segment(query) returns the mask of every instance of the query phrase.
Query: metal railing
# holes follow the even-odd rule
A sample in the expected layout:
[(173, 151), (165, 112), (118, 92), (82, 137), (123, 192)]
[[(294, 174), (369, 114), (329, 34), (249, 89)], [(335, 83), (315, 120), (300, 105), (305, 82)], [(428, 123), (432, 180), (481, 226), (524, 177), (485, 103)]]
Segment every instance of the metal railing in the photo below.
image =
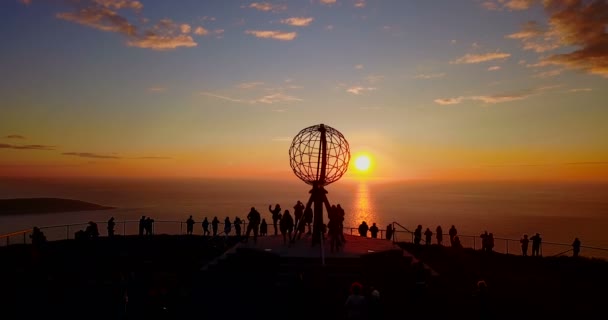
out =
[[(39, 227), (49, 241), (74, 239), (76, 231), (85, 229), (88, 223), (78, 223), (74, 224), (55, 225)], [(160, 220), (155, 220), (153, 224), (153, 234), (164, 234), (181, 235), (186, 234), (186, 221)], [(522, 255), (520, 239), (494, 237), (494, 252)], [(0, 246), (6, 246), (14, 244), (30, 244), (31, 240), (32, 229), (27, 229), (0, 235)], [(564, 255), (572, 250), (572, 244), (542, 241), (540, 249), (540, 256), (551, 256)], [(391, 241), (396, 242), (414, 242), (414, 232), (405, 227), (397, 222), (391, 222), (392, 230)], [(139, 234), (139, 220), (115, 221), (114, 234), (123, 236)], [(608, 258), (608, 248), (581, 245), (581, 255), (591, 257)], [(462, 247), (477, 249), (481, 241), (480, 236), (458, 234)], [(107, 235), (107, 222), (96, 221), (101, 235)], [(200, 221), (194, 225), (193, 234), (202, 235), (203, 231)], [(344, 227), (344, 231), (349, 230), (350, 235), (359, 235), (358, 227)], [(224, 235), (224, 222), (219, 222), (217, 236)], [(386, 229), (378, 229), (379, 239), (386, 239)], [(441, 243), (445, 246), (450, 246), (449, 234), (443, 234), (443, 238), (448, 240)], [(244, 235), (248, 225), (244, 221), (241, 225), (241, 234)], [(231, 235), (237, 234), (233, 224), (231, 224)], [(436, 244), (436, 235), (433, 234), (432, 242)], [(425, 237), (421, 238), (421, 243), (426, 244)], [(531, 256), (531, 245), (527, 253)], [(211, 222), (208, 229), (212, 232)], [(273, 225), (268, 224), (268, 230)]]

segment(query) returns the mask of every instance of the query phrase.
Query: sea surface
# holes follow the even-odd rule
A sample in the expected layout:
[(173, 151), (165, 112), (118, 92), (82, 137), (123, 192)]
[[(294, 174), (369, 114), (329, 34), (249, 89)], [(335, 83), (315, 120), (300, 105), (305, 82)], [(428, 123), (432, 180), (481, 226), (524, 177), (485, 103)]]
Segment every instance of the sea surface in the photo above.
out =
[[(394, 220), (412, 231), (419, 224), (434, 231), (437, 225), (441, 225), (445, 233), (454, 224), (461, 235), (472, 235), (462, 238), (464, 246), (479, 245), (479, 235), (486, 230), (498, 238), (520, 239), (523, 234), (540, 233), (545, 243), (549, 242), (570, 244), (578, 236), (583, 245), (608, 248), (608, 184), (596, 183), (450, 182), (406, 182), (340, 181), (327, 186), (329, 203), (340, 204), (346, 210), (345, 227), (357, 227), (363, 220), (369, 224), (376, 223), (382, 230)], [(89, 221), (105, 221), (112, 215), (118, 221), (139, 219), (142, 215), (151, 216), (157, 221), (185, 221), (190, 214), (199, 223), (205, 217), (212, 219), (215, 215), (222, 221), (227, 216), (245, 218), (251, 206), (256, 207), (267, 221), (271, 221), (268, 206), (278, 204), (291, 211), (297, 200), (308, 202), (310, 187), (299, 180), (276, 181), (250, 180), (164, 179), (0, 179), (0, 198), (49, 197), (76, 199), (118, 208), (114, 210), (13, 216), (0, 216), (0, 234), (40, 226), (85, 223)], [(85, 227), (73, 226), (46, 230), (50, 238), (73, 237), (73, 232)], [(519, 241), (496, 240), (497, 251), (518, 251)], [(156, 223), (156, 232), (179, 233), (180, 223)], [(542, 248), (551, 253), (569, 250), (568, 246), (556, 246), (550, 250), (548, 244)], [(123, 231), (136, 232), (137, 223), (122, 224)], [(119, 234), (121, 227), (120, 222), (116, 227)], [(100, 225), (100, 231), (105, 234), (104, 227)], [(201, 231), (198, 223), (195, 230)], [(404, 238), (410, 235), (398, 234)]]

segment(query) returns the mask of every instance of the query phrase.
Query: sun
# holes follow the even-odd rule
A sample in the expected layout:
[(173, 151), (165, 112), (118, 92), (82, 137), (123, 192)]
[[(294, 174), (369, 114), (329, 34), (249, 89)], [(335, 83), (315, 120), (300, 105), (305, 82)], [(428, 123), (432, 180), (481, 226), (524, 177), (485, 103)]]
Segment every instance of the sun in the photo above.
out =
[(369, 170), (371, 163), (369, 156), (365, 155), (359, 155), (355, 160), (355, 168), (359, 171), (364, 172)]

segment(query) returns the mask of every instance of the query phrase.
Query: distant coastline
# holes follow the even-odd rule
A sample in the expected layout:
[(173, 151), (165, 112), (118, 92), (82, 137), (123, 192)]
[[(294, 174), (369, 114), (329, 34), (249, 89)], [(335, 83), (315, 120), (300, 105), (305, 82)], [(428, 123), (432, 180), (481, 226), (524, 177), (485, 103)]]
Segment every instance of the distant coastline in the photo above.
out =
[(102, 210), (107, 210), (114, 209), (114, 207), (104, 206), (97, 204), (77, 200), (56, 198), (16, 198), (12, 199), (0, 199), (0, 216), (30, 214), (45, 214), (65, 212)]

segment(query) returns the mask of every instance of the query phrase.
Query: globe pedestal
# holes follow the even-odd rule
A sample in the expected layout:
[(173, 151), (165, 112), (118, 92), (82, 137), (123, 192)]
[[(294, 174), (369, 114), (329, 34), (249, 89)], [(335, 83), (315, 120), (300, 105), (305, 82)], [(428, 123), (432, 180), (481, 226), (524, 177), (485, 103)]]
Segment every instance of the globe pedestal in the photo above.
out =
[(323, 204), (329, 213), (330, 205), (326, 195), (328, 192), (322, 187), (314, 186), (312, 190), (309, 192), (311, 195), (309, 202), (307, 204), (307, 208), (314, 204), (313, 210), (314, 214), (313, 223), (312, 246), (314, 246), (317, 244), (322, 244), (324, 224), (323, 211)]

